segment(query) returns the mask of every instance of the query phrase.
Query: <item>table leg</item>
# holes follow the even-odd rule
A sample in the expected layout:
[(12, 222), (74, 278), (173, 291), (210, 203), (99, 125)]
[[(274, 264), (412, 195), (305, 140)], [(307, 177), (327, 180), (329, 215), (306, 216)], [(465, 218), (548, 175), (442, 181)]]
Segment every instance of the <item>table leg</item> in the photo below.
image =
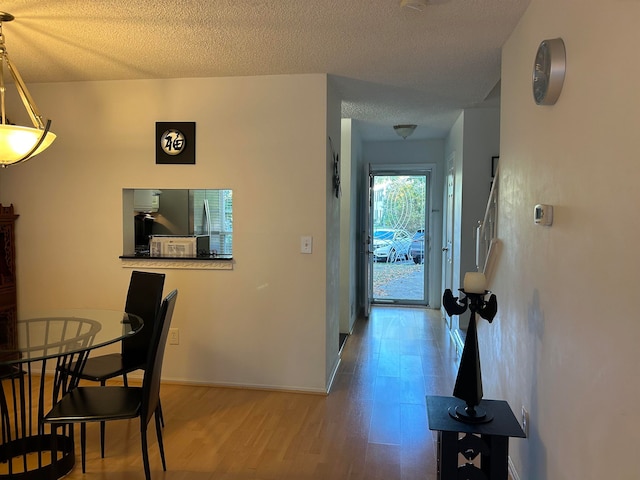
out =
[(481, 455), (481, 468), (489, 480), (508, 480), (508, 447), (509, 437), (490, 435), (481, 436), (489, 447), (490, 455)]
[(447, 480), (457, 478), (458, 460), (458, 433), (456, 432), (438, 431), (438, 480)]

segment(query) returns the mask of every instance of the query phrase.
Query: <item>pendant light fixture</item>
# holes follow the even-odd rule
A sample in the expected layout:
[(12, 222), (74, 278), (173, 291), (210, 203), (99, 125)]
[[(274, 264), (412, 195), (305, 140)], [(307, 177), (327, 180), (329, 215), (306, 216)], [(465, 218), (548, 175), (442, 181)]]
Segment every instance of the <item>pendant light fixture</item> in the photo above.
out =
[[(16, 67), (9, 59), (2, 30), (2, 23), (12, 21), (15, 17), (8, 13), (0, 12), (0, 113), (1, 117), (0, 130), (0, 166), (4, 167), (20, 163), (29, 159), (48, 148), (57, 136), (49, 130), (51, 119), (44, 122)], [(33, 127), (11, 124), (7, 118), (5, 107), (5, 95), (6, 91), (4, 75), (6, 65), (25, 108), (31, 119)]]

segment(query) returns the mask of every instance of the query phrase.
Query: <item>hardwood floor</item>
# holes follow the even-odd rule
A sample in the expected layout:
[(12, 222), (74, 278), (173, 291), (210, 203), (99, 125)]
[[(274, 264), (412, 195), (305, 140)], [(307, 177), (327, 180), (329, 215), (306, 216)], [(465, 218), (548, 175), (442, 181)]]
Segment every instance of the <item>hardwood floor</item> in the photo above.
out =
[[(329, 396), (196, 386), (162, 385), (162, 401), (166, 424), (163, 432), (168, 472), (162, 471), (153, 425), (149, 426), (151, 476), (155, 480), (329, 480), (436, 480), (435, 434), (427, 428), (425, 394), (451, 395), (457, 369), (456, 354), (437, 310), (390, 307), (375, 307), (369, 320), (358, 321), (342, 352), (342, 361)], [(80, 468), (79, 447), (77, 465), (66, 479), (144, 479), (140, 449), (139, 424), (137, 420), (107, 423), (106, 459), (100, 459), (98, 425), (88, 425), (87, 458), (87, 473), (83, 475)]]

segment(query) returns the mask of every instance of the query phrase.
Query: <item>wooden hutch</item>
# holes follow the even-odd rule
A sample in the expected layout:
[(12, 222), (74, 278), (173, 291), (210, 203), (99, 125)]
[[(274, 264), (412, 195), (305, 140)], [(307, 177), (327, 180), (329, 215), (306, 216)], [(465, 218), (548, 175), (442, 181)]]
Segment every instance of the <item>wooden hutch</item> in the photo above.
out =
[(15, 258), (15, 235), (14, 231), (15, 221), (18, 217), (14, 212), (13, 204), (7, 207), (0, 204), (0, 361), (17, 350), (17, 300)]

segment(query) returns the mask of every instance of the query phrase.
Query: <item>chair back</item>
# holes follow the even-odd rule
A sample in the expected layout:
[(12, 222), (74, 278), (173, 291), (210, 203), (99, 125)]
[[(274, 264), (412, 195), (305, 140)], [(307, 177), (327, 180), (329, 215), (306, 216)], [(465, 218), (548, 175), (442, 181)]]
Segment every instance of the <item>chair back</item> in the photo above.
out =
[(165, 274), (137, 271), (133, 271), (131, 277), (125, 305), (125, 311), (141, 317), (144, 323), (142, 330), (135, 335), (125, 338), (122, 342), (121, 348), (124, 362), (128, 365), (145, 364), (153, 331), (154, 322), (158, 315), (162, 299)]
[(143, 379), (143, 396), (141, 410), (141, 417), (147, 424), (152, 417), (159, 403), (159, 395), (162, 365), (169, 330), (178, 292), (177, 290), (173, 290), (165, 298), (162, 302), (161, 308), (155, 323)]

